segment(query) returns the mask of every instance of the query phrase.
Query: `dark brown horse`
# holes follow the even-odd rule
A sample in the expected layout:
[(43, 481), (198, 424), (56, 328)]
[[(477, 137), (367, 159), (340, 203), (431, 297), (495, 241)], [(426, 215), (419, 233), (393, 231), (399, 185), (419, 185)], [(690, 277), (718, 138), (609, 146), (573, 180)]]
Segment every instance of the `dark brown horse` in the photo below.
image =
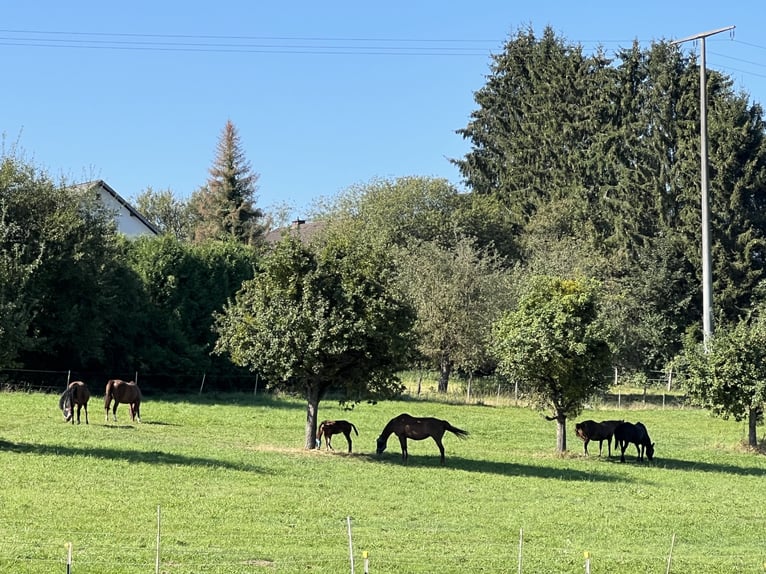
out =
[(90, 393), (85, 383), (81, 381), (72, 381), (62, 394), (59, 401), (59, 407), (62, 411), (66, 422), (72, 422), (74, 425), (74, 410), (76, 405), (77, 411), (77, 424), (80, 424), (81, 409), (84, 407), (85, 412), (86, 424), (89, 424), (88, 415), (88, 402), (90, 397)]
[(385, 451), (388, 439), (391, 434), (396, 434), (400, 442), (402, 453), (402, 459), (406, 462), (408, 458), (407, 439), (420, 440), (430, 437), (434, 440), (440, 451), (442, 465), (445, 461), (444, 449), (442, 439), (446, 431), (452, 432), (459, 438), (464, 438), (468, 436), (468, 432), (452, 426), (448, 421), (432, 418), (417, 418), (407, 414), (402, 414), (390, 420), (377, 440), (377, 455), (381, 454)]
[(352, 453), (352, 445), (351, 434), (352, 428), (358, 437), (358, 431), (354, 425), (348, 421), (344, 420), (325, 420), (320, 423), (316, 441), (317, 448), (321, 448), (321, 440), (324, 435), (326, 444), (326, 448), (330, 450), (334, 450), (331, 444), (331, 437), (336, 434), (344, 434), (348, 443), (348, 452)]
[(645, 426), (640, 422), (633, 424), (628, 422), (624, 422), (615, 429), (614, 435), (616, 446), (620, 448), (621, 452), (621, 462), (625, 462), (625, 451), (630, 443), (636, 444), (637, 452), (637, 460), (642, 461), (645, 453), (649, 461), (652, 461), (655, 450), (655, 443), (651, 442), (648, 432)]
[(109, 413), (110, 405), (114, 400), (114, 405), (112, 411), (114, 421), (117, 421), (116, 413), (119, 402), (129, 404), (130, 420), (140, 422), (140, 405), (142, 398), (142, 394), (137, 384), (133, 381), (125, 381), (116, 379), (107, 381), (105, 392), (105, 409), (106, 421), (109, 422)]
[(605, 439), (608, 445), (608, 456), (611, 457), (611, 444), (615, 428), (621, 424), (624, 420), (609, 420), (600, 422), (596, 422), (592, 420), (587, 420), (575, 424), (576, 435), (584, 441), (584, 453), (588, 456), (588, 445), (591, 440), (599, 442), (599, 457), (602, 453), (602, 444)]

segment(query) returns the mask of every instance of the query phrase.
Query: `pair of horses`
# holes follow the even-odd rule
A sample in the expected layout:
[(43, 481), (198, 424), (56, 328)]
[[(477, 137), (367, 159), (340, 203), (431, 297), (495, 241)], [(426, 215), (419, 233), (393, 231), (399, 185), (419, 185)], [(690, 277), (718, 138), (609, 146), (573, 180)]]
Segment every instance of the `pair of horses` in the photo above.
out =
[[(406, 462), (408, 458), (407, 439), (422, 440), (430, 437), (434, 440), (440, 452), (440, 461), (443, 465), (445, 461), (445, 452), (442, 440), (444, 435), (448, 430), (460, 438), (468, 437), (468, 432), (453, 426), (447, 421), (434, 418), (416, 418), (404, 413), (389, 421), (378, 438), (376, 451), (378, 455), (382, 454), (386, 449), (388, 439), (391, 434), (396, 434), (400, 442), (402, 453), (402, 459)], [(356, 427), (348, 421), (342, 420), (325, 420), (320, 424), (316, 440), (316, 447), (320, 449), (322, 436), (325, 438), (327, 450), (334, 450), (331, 445), (331, 437), (336, 434), (344, 434), (348, 443), (348, 453), (352, 452), (351, 430), (358, 434)]]
[(615, 447), (620, 449), (620, 461), (625, 463), (625, 452), (629, 444), (635, 444), (637, 451), (637, 460), (643, 460), (644, 454), (651, 462), (654, 454), (654, 443), (652, 443), (645, 425), (640, 422), (634, 424), (620, 420), (613, 420), (598, 422), (587, 420), (575, 425), (576, 435), (584, 441), (584, 453), (588, 455), (588, 443), (592, 440), (599, 440), (599, 457), (602, 453), (602, 444), (605, 439), (608, 445), (608, 452), (611, 457), (611, 442), (614, 437)]
[[(117, 379), (108, 380), (105, 390), (105, 421), (109, 422), (109, 411), (113, 401), (112, 413), (113, 421), (117, 422), (116, 411), (119, 403), (129, 404), (130, 416), (131, 420), (140, 422), (140, 406), (142, 395), (139, 386), (133, 381), (124, 381)], [(77, 423), (80, 424), (80, 418), (81, 408), (85, 410), (86, 424), (89, 424), (87, 404), (90, 398), (90, 393), (86, 384), (81, 381), (75, 381), (70, 383), (59, 399), (59, 407), (62, 411), (66, 422), (74, 422), (74, 410), (76, 406), (77, 418)]]

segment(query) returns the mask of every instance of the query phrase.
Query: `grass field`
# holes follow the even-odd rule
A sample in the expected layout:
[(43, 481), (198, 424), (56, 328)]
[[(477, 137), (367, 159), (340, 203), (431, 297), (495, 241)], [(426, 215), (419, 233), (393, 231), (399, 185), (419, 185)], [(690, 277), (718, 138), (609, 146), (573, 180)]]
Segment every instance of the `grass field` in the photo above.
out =
[[(598, 457), (597, 443), (587, 459), (573, 431), (575, 421), (568, 421), (568, 455), (555, 455), (555, 426), (530, 409), (511, 406), (462, 405), (416, 400), (362, 404), (347, 412), (333, 401), (320, 404), (320, 417), (349, 419), (360, 429), (350, 456), (342, 435), (332, 439), (337, 452), (303, 451), (305, 406), (302, 400), (246, 395), (147, 398), (142, 407), (143, 423), (128, 423), (126, 406), (119, 406), (120, 423), (104, 424), (101, 397), (91, 399), (90, 426), (64, 424), (55, 395), (0, 392), (0, 573), (65, 573), (66, 542), (73, 542), (73, 573), (155, 573), (158, 532), (161, 573), (337, 573), (350, 571), (348, 517), (356, 572), (363, 572), (362, 552), (368, 552), (370, 574), (518, 572), (520, 546), (523, 573), (584, 573), (584, 551), (589, 553), (592, 573), (666, 573), (673, 538), (670, 573), (763, 573), (766, 566), (766, 456), (743, 449), (744, 424), (713, 418), (704, 411), (673, 408), (619, 409), (600, 407), (577, 418), (642, 420), (656, 443), (655, 463), (637, 463), (632, 445), (624, 465), (615, 457)], [(433, 441), (410, 442), (410, 462), (403, 466), (396, 436), (380, 458), (374, 454), (375, 440), (388, 419), (402, 412), (444, 418), (472, 434), (465, 442), (446, 435), (446, 465), (442, 468)]]

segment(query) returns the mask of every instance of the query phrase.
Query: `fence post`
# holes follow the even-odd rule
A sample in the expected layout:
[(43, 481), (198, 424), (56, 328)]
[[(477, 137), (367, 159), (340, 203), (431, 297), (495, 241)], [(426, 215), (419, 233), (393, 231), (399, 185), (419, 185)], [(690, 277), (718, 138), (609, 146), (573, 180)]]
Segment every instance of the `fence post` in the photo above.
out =
[(364, 574), (369, 574), (369, 567), (368, 552), (364, 550), (363, 554), (364, 564)]
[(348, 535), (349, 539), (349, 550), (351, 570), (351, 574), (354, 574), (354, 568), (353, 549), (351, 529), (351, 521), (350, 516), (347, 516)]
[(673, 533), (671, 541), (671, 544), (667, 562), (666, 574), (669, 574), (671, 565), (672, 553), (674, 545), (675, 537), (675, 533)]
[(522, 574), (522, 560), (523, 538), (523, 528), (520, 528), (519, 542), (518, 563), (518, 574)]
[(67, 554), (66, 573), (67, 574), (71, 574), (72, 556), (72, 542), (68, 542), (66, 545), (68, 550)]
[(206, 373), (203, 373), (203, 375), (199, 392), (200, 396), (202, 394), (203, 388), (205, 383)]
[(160, 552), (161, 530), (161, 515), (160, 504), (157, 507), (157, 526), (156, 549), (156, 555), (155, 574), (160, 574)]
[(585, 574), (590, 574), (590, 559), (589, 552), (585, 550), (584, 554), (585, 560)]

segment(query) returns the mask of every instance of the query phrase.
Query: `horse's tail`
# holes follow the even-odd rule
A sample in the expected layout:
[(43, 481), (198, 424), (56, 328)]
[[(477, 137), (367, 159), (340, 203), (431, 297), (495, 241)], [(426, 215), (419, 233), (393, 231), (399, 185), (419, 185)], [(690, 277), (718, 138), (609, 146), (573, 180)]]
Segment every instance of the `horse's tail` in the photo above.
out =
[(317, 437), (316, 437), (318, 441), (321, 440), (322, 436), (323, 436), (325, 424), (324, 422), (321, 422), (317, 433)]
[(456, 435), (459, 438), (463, 439), (469, 436), (468, 431), (463, 430), (453, 426), (448, 422), (445, 421), (445, 430), (449, 431)]
[(352, 429), (353, 429), (357, 436), (359, 435), (358, 431), (354, 424), (353, 423), (349, 423)]
[(104, 408), (108, 411), (112, 398), (114, 383), (116, 382), (113, 380), (109, 380), (106, 385), (105, 391)]

